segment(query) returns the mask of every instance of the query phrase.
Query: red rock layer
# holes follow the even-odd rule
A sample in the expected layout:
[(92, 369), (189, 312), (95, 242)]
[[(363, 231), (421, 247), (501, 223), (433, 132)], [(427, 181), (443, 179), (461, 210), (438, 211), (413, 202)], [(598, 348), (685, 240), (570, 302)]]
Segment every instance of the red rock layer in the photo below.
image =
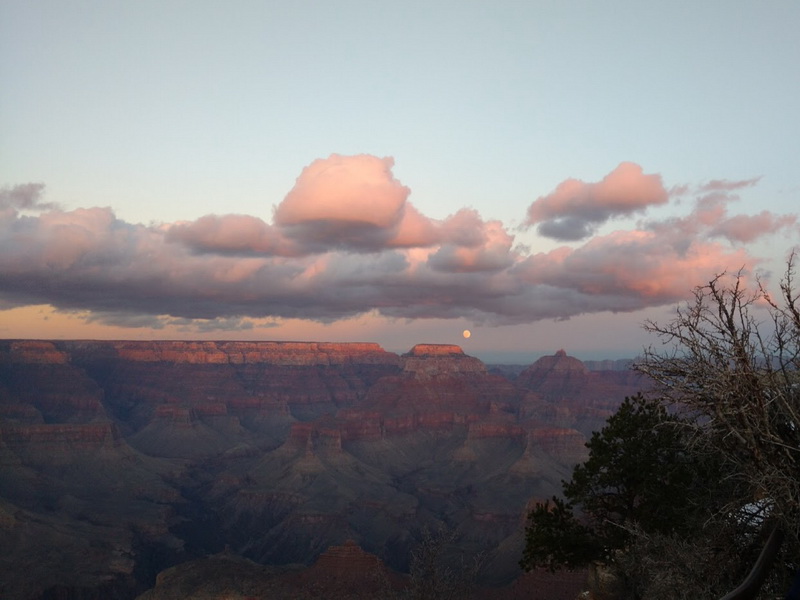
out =
[(115, 442), (119, 437), (113, 424), (109, 422), (101, 422), (97, 423), (69, 424), (10, 425), (2, 428), (2, 438), (9, 447), (15, 447), (33, 444), (50, 444), (54, 445), (67, 444), (79, 444), (91, 449), (107, 442)]
[(468, 434), (468, 439), (505, 438), (503, 439), (522, 437), (526, 435), (525, 429), (513, 423), (481, 422), (474, 422), (469, 425)]
[(115, 426), (109, 422), (64, 424), (11, 425), (7, 424), (0, 425), (0, 447), (11, 453), (6, 457), (15, 456), (27, 465), (48, 465), (53, 466), (70, 464), (85, 457), (96, 457), (109, 450), (115, 453), (125, 446), (125, 442), (120, 438)]
[(298, 450), (304, 450), (308, 452), (314, 452), (314, 450), (324, 449), (328, 451), (339, 452), (342, 450), (341, 444), (343, 435), (340, 428), (312, 422), (301, 422), (299, 423), (292, 423), (286, 445), (286, 447)]
[(404, 356), (412, 356), (416, 357), (423, 356), (465, 356), (463, 351), (458, 345), (444, 344), (417, 344)]
[(404, 373), (409, 374), (420, 380), (429, 380), (435, 378), (466, 374), (487, 375), (486, 366), (478, 359), (464, 354), (460, 347), (452, 345), (418, 344), (408, 353), (402, 356), (401, 362)]
[(70, 361), (67, 353), (58, 350), (52, 342), (33, 340), (12, 341), (6, 349), (0, 349), (0, 362), (7, 361), (15, 363), (40, 364), (65, 364)]
[(311, 365), (338, 365), (356, 362), (370, 364), (397, 364), (398, 359), (397, 355), (387, 352), (376, 343), (328, 343), (306, 342), (216, 342), (170, 341), (148, 342), (129, 341), (125, 342), (106, 342), (113, 347), (118, 358), (131, 361), (150, 362), (164, 362), (198, 364), (262, 364), (306, 366)]
[(345, 572), (367, 572), (384, 568), (382, 561), (375, 555), (366, 552), (353, 540), (347, 540), (343, 545), (330, 547), (318, 557), (317, 561), (314, 565), (317, 569), (339, 574)]

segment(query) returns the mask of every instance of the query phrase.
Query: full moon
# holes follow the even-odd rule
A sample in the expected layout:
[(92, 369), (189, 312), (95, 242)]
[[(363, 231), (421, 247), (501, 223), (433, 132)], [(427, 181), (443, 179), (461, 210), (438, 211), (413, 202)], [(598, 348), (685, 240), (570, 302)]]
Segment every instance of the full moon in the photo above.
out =
[(471, 334), (470, 329), (469, 331), (468, 329), (463, 331), (463, 337), (466, 338), (470, 338)]

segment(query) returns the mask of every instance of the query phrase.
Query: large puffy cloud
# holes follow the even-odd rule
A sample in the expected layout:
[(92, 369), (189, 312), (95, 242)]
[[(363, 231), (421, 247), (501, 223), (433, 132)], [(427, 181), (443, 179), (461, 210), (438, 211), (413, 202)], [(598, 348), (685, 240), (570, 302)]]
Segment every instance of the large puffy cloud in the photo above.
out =
[(378, 252), (393, 248), (429, 248), (445, 243), (456, 249), (469, 248), (476, 252), (476, 247), (497, 236), (497, 224), (487, 224), (473, 209), (463, 209), (441, 221), (427, 217), (406, 200), (411, 191), (394, 178), (392, 173), (393, 159), (365, 155), (343, 156), (333, 154), (330, 158), (317, 160), (303, 170), (292, 189), (275, 209), (273, 225), (255, 216), (234, 214), (222, 215), (207, 215), (193, 222), (181, 222), (167, 226), (167, 241), (181, 244), (195, 253), (214, 253), (235, 255), (308, 256), (330, 251)]
[(368, 155), (348, 156), (333, 155), (327, 159), (315, 161), (303, 170), (294, 187), (275, 210), (274, 221), (288, 236), (303, 244), (332, 246), (373, 248), (382, 246), (388, 238), (393, 236), (400, 224), (409, 190), (392, 176), (393, 159), (376, 157)]
[[(392, 159), (333, 156), (310, 165), (275, 211), (273, 223), (250, 215), (208, 215), (192, 222), (147, 226), (120, 221), (109, 207), (63, 211), (42, 202), (39, 184), (5, 189), (0, 217), (0, 299), (5, 305), (50, 304), (60, 309), (91, 311), (91, 319), (120, 324), (175, 323), (202, 328), (247, 326), (248, 319), (296, 318), (328, 322), (371, 311), (400, 318), (468, 318), (478, 322), (511, 323), (605, 311), (631, 311), (675, 302), (719, 272), (757, 263), (744, 246), (764, 235), (798, 230), (795, 215), (730, 213), (739, 182), (718, 182), (679, 189), (696, 195), (694, 203), (675, 205), (687, 214), (643, 222), (608, 235), (595, 235), (582, 244), (536, 253), (515, 245), (514, 235), (500, 221), (486, 221), (474, 210), (465, 208), (442, 220), (428, 218), (408, 201), (409, 191), (391, 175)], [(566, 181), (544, 202), (533, 203), (528, 219), (555, 224), (569, 216), (592, 228), (607, 218), (635, 213), (662, 203), (666, 193), (658, 175), (646, 175), (636, 166), (626, 162), (597, 184)]]
[(392, 175), (393, 159), (367, 155), (345, 156), (335, 154), (325, 159), (318, 159), (303, 169), (294, 186), (275, 209), (272, 225), (255, 216), (231, 214), (227, 215), (208, 215), (195, 221), (174, 224), (167, 230), (167, 239), (184, 245), (197, 253), (215, 253), (287, 256), (309, 255), (332, 250), (363, 252), (381, 251), (390, 245), (412, 246), (435, 243), (438, 236), (436, 224), (423, 216), (406, 202), (410, 191)]
[(540, 235), (564, 241), (574, 241), (583, 239), (593, 234), (598, 226), (614, 217), (626, 216), (643, 211), (649, 207), (667, 202), (668, 196), (659, 175), (645, 174), (638, 164), (623, 162), (599, 182), (589, 183), (570, 178), (558, 185), (555, 191), (534, 201), (528, 209), (526, 225), (537, 225), (537, 230)]

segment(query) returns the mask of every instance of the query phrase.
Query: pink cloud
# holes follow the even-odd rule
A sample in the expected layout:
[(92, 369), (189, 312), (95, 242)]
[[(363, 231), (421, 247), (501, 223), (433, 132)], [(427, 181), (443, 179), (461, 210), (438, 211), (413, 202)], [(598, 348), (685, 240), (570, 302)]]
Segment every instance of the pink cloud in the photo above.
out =
[(387, 240), (387, 247), (405, 248), (418, 247), (428, 247), (438, 243), (440, 236), (440, 227), (437, 222), (422, 215), (410, 202), (405, 205), (402, 218), (393, 236)]
[(269, 225), (259, 218), (247, 215), (207, 215), (193, 222), (178, 223), (168, 227), (166, 235), (168, 241), (179, 242), (198, 252), (211, 252), (239, 254), (253, 253), (283, 256), (294, 256), (301, 253), (296, 244), (287, 238), (276, 228)]
[[(9, 306), (48, 304), (63, 310), (91, 311), (91, 318), (106, 322), (190, 324), (193, 319), (213, 320), (202, 327), (232, 326), (244, 319), (299, 319), (328, 323), (368, 312), (401, 318), (466, 318), (485, 323), (517, 323), (606, 311), (622, 312), (673, 303), (716, 274), (759, 262), (744, 247), (761, 236), (796, 230), (798, 217), (764, 212), (754, 215), (729, 214), (734, 196), (724, 189), (704, 194), (677, 216), (654, 220), (542, 254), (515, 245), (514, 235), (501, 221), (485, 221), (476, 210), (464, 208), (440, 221), (426, 216), (408, 201), (409, 190), (391, 175), (392, 159), (334, 156), (311, 164), (276, 210), (273, 224), (249, 215), (208, 215), (195, 221), (148, 227), (120, 221), (109, 207), (66, 211), (47, 209), (35, 184), (4, 196), (5, 209), (0, 212), (0, 301)], [(568, 181), (532, 205), (528, 216), (550, 225), (593, 229), (604, 219), (630, 214), (661, 203), (667, 194), (658, 175), (645, 175), (637, 165), (625, 163), (597, 184)]]
[(445, 224), (453, 242), (444, 244), (429, 259), (428, 263), (434, 270), (441, 271), (461, 272), (500, 271), (511, 266), (515, 260), (515, 256), (512, 252), (514, 237), (506, 232), (500, 221), (491, 221), (485, 224), (480, 220), (472, 224), (474, 237), (471, 237), (468, 229), (462, 230), (463, 237), (455, 234), (458, 230), (454, 225), (461, 219), (455, 218)]
[(726, 238), (732, 242), (745, 243), (750, 243), (765, 235), (774, 234), (791, 228), (797, 224), (797, 217), (793, 215), (777, 215), (765, 210), (756, 215), (737, 215), (720, 221), (711, 231), (711, 235)]
[[(343, 157), (335, 155), (329, 159), (317, 161), (305, 170), (298, 183), (276, 211), (274, 226), (250, 215), (207, 215), (192, 222), (182, 222), (165, 226), (167, 241), (181, 244), (194, 253), (214, 253), (247, 256), (254, 255), (291, 257), (321, 254), (333, 251), (378, 252), (390, 249), (432, 248), (445, 244), (476, 269), (502, 262), (496, 242), (501, 224), (484, 222), (475, 209), (462, 209), (442, 220), (432, 219), (424, 215), (405, 199), (410, 191), (390, 176), (391, 160), (365, 156)], [(479, 259), (478, 254), (462, 252), (464, 248), (477, 249), (490, 242), (496, 247)], [(302, 208), (302, 217), (287, 218), (284, 209), (293, 205), (296, 211)], [(355, 197), (365, 205), (338, 204), (342, 197)], [(366, 184), (359, 183), (359, 168), (365, 171)], [(507, 239), (502, 242), (509, 248), (514, 237), (505, 233)], [(372, 190), (368, 196), (357, 197), (366, 190)], [(343, 190), (355, 190), (352, 195), (344, 194)], [(325, 172), (324, 178), (317, 177), (316, 172)], [(303, 197), (302, 205), (296, 200)]]
[(461, 209), (444, 220), (441, 227), (441, 236), (442, 240), (458, 246), (469, 247), (475, 247), (486, 243), (492, 231), (496, 233), (498, 222), (486, 223), (482, 220), (478, 212), (473, 209)]
[(601, 224), (612, 218), (640, 212), (651, 206), (667, 203), (669, 196), (662, 183), (661, 176), (654, 174), (645, 175), (640, 166), (634, 163), (624, 162), (597, 183), (587, 183), (574, 179), (568, 179), (558, 185), (555, 191), (534, 201), (528, 209), (526, 225), (538, 225), (537, 231), (544, 236), (562, 240), (578, 240), (588, 237)]
[(741, 215), (728, 216), (730, 203), (739, 199), (735, 196), (721, 191), (707, 194), (696, 199), (693, 211), (688, 216), (646, 223), (645, 228), (663, 235), (675, 236), (678, 232), (687, 240), (692, 236), (707, 238), (724, 238), (733, 243), (740, 244), (753, 242), (764, 236), (789, 231), (799, 223), (796, 215), (777, 215), (766, 210), (756, 215)]
[(274, 222), (285, 231), (287, 236), (297, 239), (300, 244), (320, 244), (370, 248), (381, 245), (395, 234), (402, 219), (409, 190), (394, 178), (391, 171), (393, 159), (376, 157), (368, 155), (342, 156), (334, 154), (328, 158), (315, 161), (303, 170), (295, 185), (276, 209)]
[[(731, 250), (717, 243), (687, 241), (681, 237), (672, 238), (652, 232), (634, 230), (617, 232), (593, 239), (577, 249), (562, 248), (547, 254), (538, 254), (527, 260), (518, 272), (531, 284), (539, 284), (572, 290), (586, 296), (626, 299), (619, 303), (620, 307), (630, 306), (630, 302), (641, 307), (670, 303), (685, 297), (688, 290), (717, 273), (753, 262), (743, 250)], [(618, 310), (611, 304), (607, 310)]]
[[(395, 237), (388, 241), (387, 247), (429, 247), (441, 244), (449, 244), (455, 247), (473, 248), (485, 244), (490, 236), (496, 236), (497, 222), (484, 222), (476, 210), (464, 208), (442, 220), (434, 220), (424, 216), (410, 203), (405, 206), (405, 213)], [(508, 238), (513, 241), (513, 235)]]
[(90, 266), (114, 259), (129, 248), (125, 225), (115, 219), (113, 212), (108, 208), (97, 207), (64, 212), (57, 210), (46, 212), (37, 217), (19, 217), (7, 222), (2, 241), (2, 257), (0, 261), (9, 269), (26, 269), (33, 265), (55, 270), (69, 269), (79, 264)]
[(727, 205), (733, 198), (724, 194), (708, 194), (696, 200), (696, 207), (689, 218), (695, 221), (701, 226), (712, 226), (724, 219), (727, 214)]

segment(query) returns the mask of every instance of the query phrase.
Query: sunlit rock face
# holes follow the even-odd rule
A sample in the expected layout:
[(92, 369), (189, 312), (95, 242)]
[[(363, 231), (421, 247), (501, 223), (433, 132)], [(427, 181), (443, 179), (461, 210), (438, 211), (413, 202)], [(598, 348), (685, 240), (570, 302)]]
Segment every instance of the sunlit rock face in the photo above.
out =
[[(328, 563), (383, 564), (394, 573), (408, 570), (410, 553), (429, 530), (454, 529), (456, 547), (489, 555), (481, 580), (498, 586), (517, 578), (525, 516), (531, 500), (556, 494), (574, 464), (585, 458), (585, 440), (626, 396), (637, 392), (642, 382), (628, 371), (589, 372), (581, 362), (562, 351), (536, 361), (512, 381), (454, 345), (420, 344), (401, 356), (372, 343), (131, 341), (0, 341), (0, 571), (11, 574), (0, 583), (0, 597), (130, 597), (154, 585), (156, 572), (198, 556), (221, 556), (209, 574), (226, 565), (250, 573), (253, 565), (312, 564), (322, 574)], [(62, 562), (43, 559), (53, 551), (66, 558)]]
[(486, 366), (479, 359), (465, 355), (460, 347), (456, 345), (434, 344), (418, 344), (413, 347), (410, 352), (402, 356), (401, 362), (404, 373), (413, 375), (416, 379), (424, 380), (468, 374), (477, 375), (486, 375), (487, 371)]
[(398, 361), (397, 355), (385, 351), (376, 343), (266, 342), (162, 341), (152, 342), (129, 341), (101, 343), (122, 360), (142, 362), (163, 362), (197, 364), (265, 364), (291, 366), (361, 364), (383, 364), (396, 365)]
[(11, 342), (5, 351), (0, 356), (0, 360), (12, 362), (18, 364), (65, 364), (69, 361), (69, 357), (67, 353), (57, 349), (52, 342), (31, 340), (23, 340)]

